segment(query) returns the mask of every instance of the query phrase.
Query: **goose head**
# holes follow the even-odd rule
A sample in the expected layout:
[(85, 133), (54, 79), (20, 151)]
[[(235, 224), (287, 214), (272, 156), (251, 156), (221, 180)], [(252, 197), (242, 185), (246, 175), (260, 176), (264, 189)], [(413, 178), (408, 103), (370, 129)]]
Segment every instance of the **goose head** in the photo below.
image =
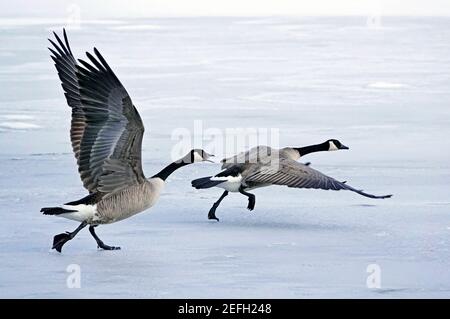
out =
[(184, 156), (181, 160), (183, 163), (187, 163), (189, 164), (193, 163), (206, 161), (210, 162), (214, 162), (208, 158), (210, 158), (214, 156), (214, 155), (208, 153), (202, 149), (192, 149), (189, 153)]
[(347, 150), (350, 148), (342, 144), (339, 140), (335, 139), (331, 139), (323, 143), (329, 148), (326, 150), (331, 151), (343, 150)]

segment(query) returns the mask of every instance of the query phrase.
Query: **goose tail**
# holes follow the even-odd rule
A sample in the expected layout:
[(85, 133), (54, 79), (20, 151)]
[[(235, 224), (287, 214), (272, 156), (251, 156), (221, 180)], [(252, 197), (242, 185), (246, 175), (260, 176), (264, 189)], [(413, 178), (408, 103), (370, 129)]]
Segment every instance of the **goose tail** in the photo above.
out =
[(41, 212), (45, 215), (60, 215), (60, 214), (76, 212), (76, 210), (65, 209), (61, 207), (43, 207), (45, 208), (41, 208), (40, 212)]
[(205, 177), (193, 180), (191, 183), (193, 188), (200, 189), (204, 189), (213, 187), (221, 183), (223, 183), (223, 181), (211, 180), (212, 176), (208, 176), (210, 177)]

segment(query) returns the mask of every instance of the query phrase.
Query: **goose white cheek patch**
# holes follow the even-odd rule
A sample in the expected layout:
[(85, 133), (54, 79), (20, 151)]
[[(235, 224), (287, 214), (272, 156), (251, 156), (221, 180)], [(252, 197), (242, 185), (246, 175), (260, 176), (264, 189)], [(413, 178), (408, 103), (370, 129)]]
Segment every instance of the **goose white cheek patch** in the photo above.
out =
[(330, 141), (329, 144), (329, 151), (337, 151), (338, 149), (338, 147), (333, 143), (335, 142)]
[(203, 160), (202, 156), (197, 153), (198, 152), (194, 152), (194, 162), (199, 162), (203, 161)]

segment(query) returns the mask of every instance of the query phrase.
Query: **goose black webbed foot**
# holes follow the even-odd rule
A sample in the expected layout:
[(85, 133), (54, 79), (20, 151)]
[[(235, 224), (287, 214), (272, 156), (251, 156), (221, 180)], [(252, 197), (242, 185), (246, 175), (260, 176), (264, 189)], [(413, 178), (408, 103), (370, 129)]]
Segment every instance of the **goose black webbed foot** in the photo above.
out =
[(210, 210), (208, 214), (208, 219), (211, 220), (215, 220), (219, 222), (220, 221), (219, 218), (216, 217), (215, 212), (215, 211), (217, 207), (215, 207), (213, 206)]
[(54, 236), (52, 249), (56, 249), (57, 251), (61, 253), (63, 245), (67, 242), (73, 238), (69, 232), (65, 232), (67, 233), (62, 233)]
[(248, 200), (248, 204), (247, 209), (251, 211), (255, 208), (255, 196), (253, 194), (249, 194), (253, 196), (249, 196)]
[(94, 228), (98, 225), (91, 225), (89, 228), (89, 230), (91, 234), (96, 241), (97, 245), (97, 247), (102, 249), (105, 250), (120, 250), (121, 248), (117, 246), (111, 246), (104, 244), (102, 240), (99, 238), (95, 232), (95, 230)]
[(100, 241), (96, 243), (98, 244), (97, 248), (100, 248), (104, 250), (119, 250), (122, 248), (118, 246), (110, 246), (105, 244), (101, 241)]
[(56, 235), (54, 237), (52, 249), (56, 249), (59, 253), (61, 253), (63, 245), (70, 240), (74, 238), (79, 231), (84, 228), (87, 224), (86, 222), (82, 222), (73, 232), (67, 232)]
[(226, 189), (221, 196), (213, 205), (210, 210), (208, 214), (208, 219), (213, 219), (219, 222), (219, 219), (216, 217), (215, 212), (216, 210), (219, 206), (222, 200), (228, 195), (228, 191)]
[(254, 209), (255, 205), (255, 195), (247, 192), (244, 189), (242, 185), (239, 189), (239, 192), (244, 195), (248, 197), (248, 204), (247, 209), (251, 211)]

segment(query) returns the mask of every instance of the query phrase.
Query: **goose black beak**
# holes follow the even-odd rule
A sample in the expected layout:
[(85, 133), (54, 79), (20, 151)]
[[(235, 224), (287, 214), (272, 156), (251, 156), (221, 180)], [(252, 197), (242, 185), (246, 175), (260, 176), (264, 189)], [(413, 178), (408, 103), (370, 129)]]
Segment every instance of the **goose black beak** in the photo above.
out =
[(349, 147), (346, 146), (342, 144), (341, 145), (339, 148), (339, 149), (344, 150), (349, 150)]
[(207, 157), (207, 159), (203, 160), (211, 163), (214, 163), (214, 161), (209, 159), (211, 157), (215, 157), (215, 155), (206, 153)]

